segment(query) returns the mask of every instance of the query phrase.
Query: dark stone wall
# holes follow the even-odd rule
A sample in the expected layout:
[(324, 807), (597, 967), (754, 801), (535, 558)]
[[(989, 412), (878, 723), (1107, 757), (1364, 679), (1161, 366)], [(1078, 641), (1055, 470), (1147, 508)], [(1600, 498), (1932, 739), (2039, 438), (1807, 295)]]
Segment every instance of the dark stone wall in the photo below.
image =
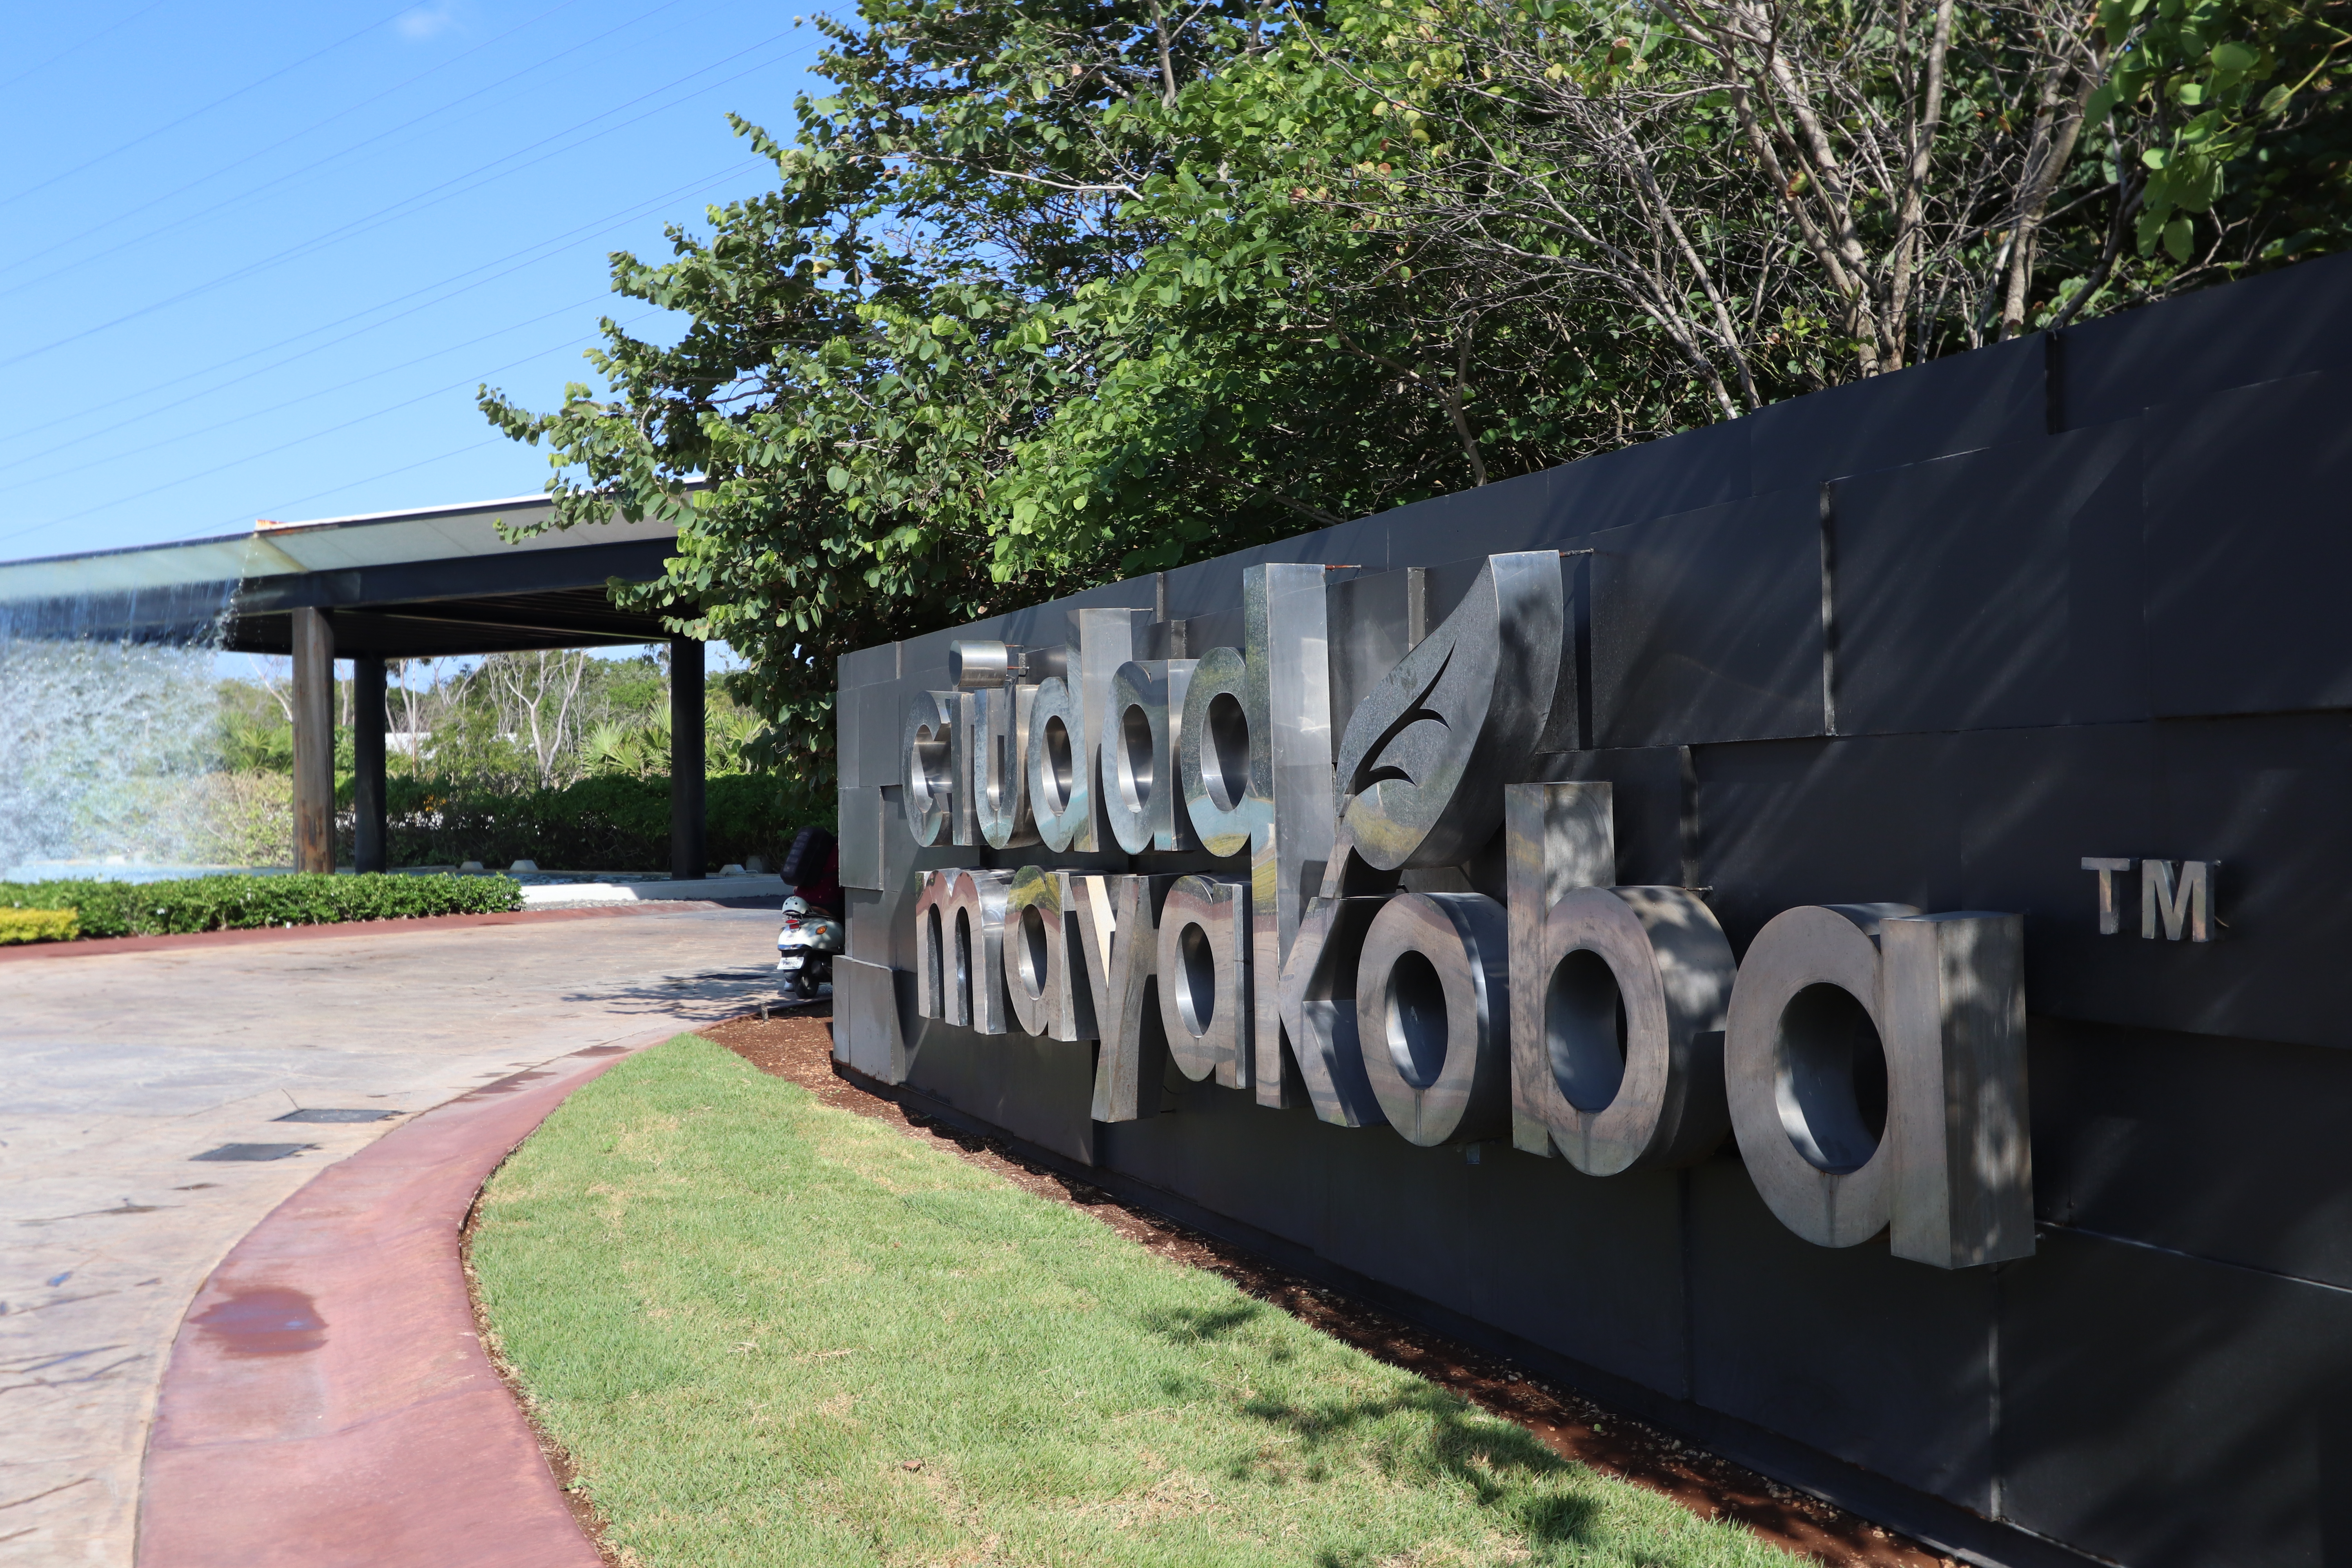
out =
[[(1868, 1246), (1833, 1253), (1800, 1241), (1769, 1215), (1729, 1149), (1693, 1170), (1599, 1180), (1506, 1148), (1418, 1150), (1385, 1129), (1347, 1131), (1205, 1086), (1171, 1088), (1169, 1115), (1107, 1127), (1087, 1120), (1092, 1047), (959, 1032), (913, 1016), (911, 884), (926, 867), (1055, 862), (1034, 852), (915, 847), (899, 813), (898, 746), (906, 695), (943, 686), (950, 640), (1066, 641), (1070, 608), (1155, 604), (1150, 579), (847, 658), (840, 664), (845, 855), (853, 918), (836, 1035), (844, 1061), (1424, 1317), (1507, 1349), (1766, 1469), (1985, 1562), (2352, 1565), (2352, 257), (2321, 262), (1785, 404), (1752, 416), (1169, 573), (1163, 588), (1194, 654), (1234, 637), (1241, 567), (1263, 560), (1360, 563), (1331, 576), (1334, 616), (1365, 616), (1402, 652), (1406, 567), (1423, 567), (1430, 626), (1490, 551), (1573, 548), (1580, 750), (1542, 759), (1545, 776), (1614, 783), (1622, 880), (1704, 887), (1738, 953), (1773, 913), (1800, 903), (1875, 900), (2024, 912), (2039, 1242), (2029, 1260), (1946, 1274)], [(2224, 941), (2192, 945), (2098, 934), (2084, 854), (2218, 860)], [(1380, 673), (1334, 665), (1339, 701)]]

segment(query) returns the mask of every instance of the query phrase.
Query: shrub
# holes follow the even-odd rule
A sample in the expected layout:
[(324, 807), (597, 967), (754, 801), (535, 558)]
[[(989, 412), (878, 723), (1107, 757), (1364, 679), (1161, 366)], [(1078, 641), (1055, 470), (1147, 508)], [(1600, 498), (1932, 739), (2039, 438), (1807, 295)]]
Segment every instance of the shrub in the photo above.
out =
[(54, 941), (70, 941), (81, 934), (76, 910), (70, 908), (59, 910), (0, 908), (0, 945)]
[(521, 908), (520, 884), (507, 877), (485, 877), (299, 874), (261, 877), (219, 876), (140, 884), (81, 880), (0, 884), (0, 915), (14, 911), (79, 911), (79, 935), (93, 937), (158, 934), (505, 911)]
[[(394, 865), (447, 865), (472, 859), (495, 868), (526, 858), (549, 869), (649, 871), (670, 868), (668, 778), (602, 774), (557, 789), (509, 788), (480, 783), (394, 777), (387, 781), (388, 851)], [(707, 869), (758, 857), (776, 867), (797, 828), (814, 822), (831, 827), (834, 805), (772, 774), (714, 775), (706, 782)]]

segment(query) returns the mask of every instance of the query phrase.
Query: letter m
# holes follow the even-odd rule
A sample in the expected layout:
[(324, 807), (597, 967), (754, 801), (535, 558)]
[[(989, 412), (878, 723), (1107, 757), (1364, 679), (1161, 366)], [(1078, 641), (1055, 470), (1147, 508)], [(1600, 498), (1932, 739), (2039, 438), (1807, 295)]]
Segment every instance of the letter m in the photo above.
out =
[(2213, 873), (2220, 862), (2189, 860), (2180, 863), (2177, 876), (2172, 862), (2159, 859), (2141, 860), (2141, 935), (2147, 940), (2156, 940), (2160, 918), (2166, 941), (2180, 941), (2186, 929), (2189, 941), (2203, 943), (2211, 940)]

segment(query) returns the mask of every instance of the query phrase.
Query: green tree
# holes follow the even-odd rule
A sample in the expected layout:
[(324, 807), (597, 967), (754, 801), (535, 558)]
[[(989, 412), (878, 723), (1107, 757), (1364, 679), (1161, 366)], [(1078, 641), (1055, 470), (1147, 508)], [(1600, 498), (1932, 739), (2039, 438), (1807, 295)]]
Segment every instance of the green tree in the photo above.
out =
[(835, 660), (842, 652), (1560, 461), (2341, 243), (2342, 132), (2332, 76), (2340, 0), (2106, 0), (2095, 14), (2071, 0), (1666, 0), (1655, 6), (1601, 0), (1339, 0), (1282, 8), (1240, 0), (1170, 10), (1157, 0), (865, 0), (854, 22), (822, 21), (831, 95), (802, 100), (789, 138), (735, 122), (778, 170), (773, 192), (709, 213), (707, 235), (673, 228), (667, 261), (614, 257), (614, 289), (685, 319), (671, 345), (604, 326), (600, 393), (574, 384), (558, 409), (535, 414), (485, 388), (483, 408), (509, 435), (550, 447), (559, 527), (620, 515), (677, 521), (680, 549), (663, 582), (628, 592), (685, 632), (730, 641), (752, 664), (731, 688), (768, 720), (763, 752), (804, 788), (830, 783)]
[(992, 572), (990, 486), (1042, 415), (1097, 370), (1083, 338), (1061, 315), (1082, 284), (1130, 262), (1136, 237), (1118, 224), (1118, 205), (1157, 151), (1128, 139), (1105, 107), (1170, 88), (1249, 47), (1259, 16), (1195, 11), (1178, 20), (1129, 5), (942, 7), (920, 0), (878, 0), (855, 28), (827, 21), (823, 69), (840, 90), (800, 104), (798, 134), (788, 143), (736, 122), (778, 169), (776, 191), (711, 213), (708, 239), (672, 230), (674, 258), (657, 266), (615, 257), (615, 291), (683, 312), (690, 324), (676, 346), (660, 346), (605, 324), (606, 345), (593, 359), (610, 395), (573, 385), (559, 411), (535, 416), (486, 392), (485, 410), (518, 438), (549, 441), (568, 479), (554, 488), (562, 525), (621, 513), (677, 520), (681, 550), (667, 580), (639, 595), (698, 635), (728, 639), (752, 663), (744, 693), (770, 717), (770, 752), (794, 773), (829, 774), (834, 655), (986, 612), (1015, 589)]

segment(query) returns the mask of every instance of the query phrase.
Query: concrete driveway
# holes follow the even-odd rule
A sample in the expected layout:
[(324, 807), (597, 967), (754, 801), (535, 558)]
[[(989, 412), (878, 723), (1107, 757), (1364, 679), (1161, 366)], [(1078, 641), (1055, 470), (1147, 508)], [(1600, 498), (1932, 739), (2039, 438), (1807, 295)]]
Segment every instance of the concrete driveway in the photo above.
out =
[[(301, 1109), (416, 1111), (560, 1055), (738, 1014), (773, 994), (774, 916), (765, 911), (704, 907), (455, 929), (353, 928), (268, 943), (52, 956), (0, 963), (0, 1564), (128, 1566), (132, 1561), (141, 1456), (164, 1359), (190, 1300), (232, 1244), (317, 1172), (400, 1123), (278, 1121)], [(258, 1163), (194, 1158), (227, 1143), (305, 1143), (316, 1149)]]

